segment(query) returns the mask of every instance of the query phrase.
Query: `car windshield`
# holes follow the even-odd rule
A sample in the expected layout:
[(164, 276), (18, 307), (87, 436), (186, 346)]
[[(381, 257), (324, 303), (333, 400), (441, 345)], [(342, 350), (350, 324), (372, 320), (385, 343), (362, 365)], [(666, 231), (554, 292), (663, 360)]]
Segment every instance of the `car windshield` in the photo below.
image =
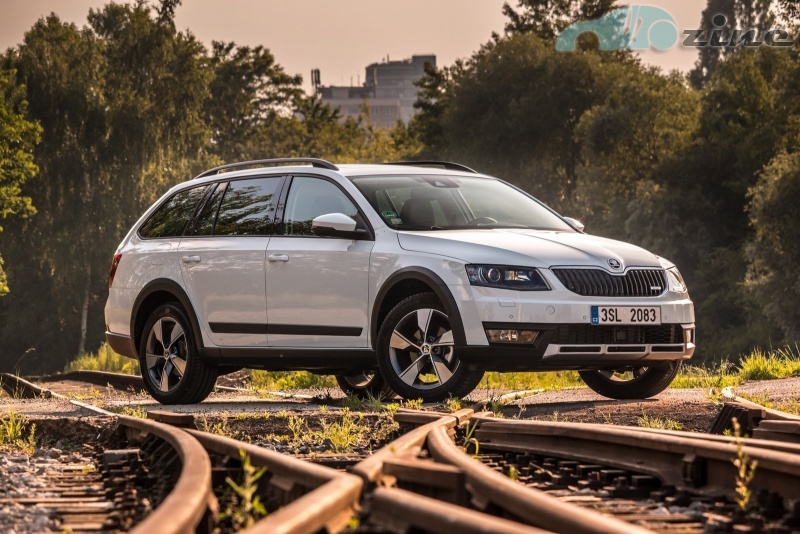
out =
[(354, 177), (352, 181), (389, 226), (399, 230), (440, 230), (482, 228), (518, 228), (542, 230), (573, 231), (571, 227), (548, 208), (531, 197), (498, 180), (486, 178), (425, 175), (405, 176), (378, 176)]

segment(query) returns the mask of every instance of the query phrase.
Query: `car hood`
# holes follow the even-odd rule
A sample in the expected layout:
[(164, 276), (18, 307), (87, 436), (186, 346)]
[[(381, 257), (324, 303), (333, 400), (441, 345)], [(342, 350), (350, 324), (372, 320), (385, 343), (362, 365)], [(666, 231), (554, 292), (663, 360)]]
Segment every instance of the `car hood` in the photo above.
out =
[[(576, 232), (546, 231), (519, 229), (481, 229), (477, 230), (441, 230), (418, 232), (398, 232), (399, 245), (405, 250), (429, 253), (460, 259), (466, 262), (537, 267), (570, 266), (590, 266), (601, 267), (611, 272), (620, 272), (629, 266), (662, 268), (658, 257), (642, 248), (623, 242)], [(609, 260), (617, 260), (622, 267), (615, 269), (610, 267)]]

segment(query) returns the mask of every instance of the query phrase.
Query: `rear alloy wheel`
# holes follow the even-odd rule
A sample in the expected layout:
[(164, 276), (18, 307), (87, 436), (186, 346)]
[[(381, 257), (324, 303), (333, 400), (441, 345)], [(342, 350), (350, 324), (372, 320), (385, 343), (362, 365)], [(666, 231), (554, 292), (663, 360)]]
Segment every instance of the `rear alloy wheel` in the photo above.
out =
[(451, 396), (460, 398), (470, 393), (479, 383), (483, 376), (483, 370), (470, 369), (457, 358), (450, 320), (436, 296), (432, 294), (421, 294), (410, 297), (398, 304), (387, 316), (381, 326), (378, 337), (378, 362), (380, 371), (388, 384), (396, 393), (406, 399), (421, 399), (426, 402), (439, 402)]
[(149, 393), (162, 404), (189, 404), (201, 402), (213, 390), (217, 376), (217, 370), (201, 360), (198, 353), (188, 318), (184, 310), (177, 303), (169, 303), (158, 308), (151, 314), (145, 326), (140, 346), (140, 366), (145, 385)]
[(376, 398), (382, 400), (388, 400), (395, 396), (394, 392), (388, 385), (378, 371), (360, 371), (342, 375), (335, 376), (337, 382), (342, 391), (348, 395), (354, 395), (362, 399)]
[(674, 361), (649, 367), (628, 367), (615, 370), (580, 371), (579, 374), (587, 386), (599, 394), (610, 398), (623, 400), (628, 399), (644, 399), (657, 395), (666, 389), (678, 373), (681, 365), (681, 361)]

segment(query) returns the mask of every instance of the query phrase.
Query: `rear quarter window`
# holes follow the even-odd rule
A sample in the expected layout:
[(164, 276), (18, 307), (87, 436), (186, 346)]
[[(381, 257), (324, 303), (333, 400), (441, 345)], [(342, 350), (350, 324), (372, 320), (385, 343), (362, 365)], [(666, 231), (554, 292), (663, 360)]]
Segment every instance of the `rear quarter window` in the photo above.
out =
[(161, 238), (182, 236), (190, 219), (208, 186), (201, 186), (178, 192), (158, 208), (139, 229), (139, 235), (144, 238)]

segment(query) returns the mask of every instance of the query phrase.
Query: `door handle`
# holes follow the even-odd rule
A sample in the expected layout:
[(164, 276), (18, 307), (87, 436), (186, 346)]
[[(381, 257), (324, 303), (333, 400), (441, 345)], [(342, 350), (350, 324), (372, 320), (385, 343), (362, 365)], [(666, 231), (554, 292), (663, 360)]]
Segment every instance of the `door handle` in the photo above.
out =
[(201, 261), (201, 257), (197, 255), (192, 255), (190, 256), (183, 256), (182, 258), (182, 262), (185, 263), (197, 263)]
[(289, 256), (285, 254), (273, 254), (268, 257), (269, 262), (288, 262), (289, 260)]

